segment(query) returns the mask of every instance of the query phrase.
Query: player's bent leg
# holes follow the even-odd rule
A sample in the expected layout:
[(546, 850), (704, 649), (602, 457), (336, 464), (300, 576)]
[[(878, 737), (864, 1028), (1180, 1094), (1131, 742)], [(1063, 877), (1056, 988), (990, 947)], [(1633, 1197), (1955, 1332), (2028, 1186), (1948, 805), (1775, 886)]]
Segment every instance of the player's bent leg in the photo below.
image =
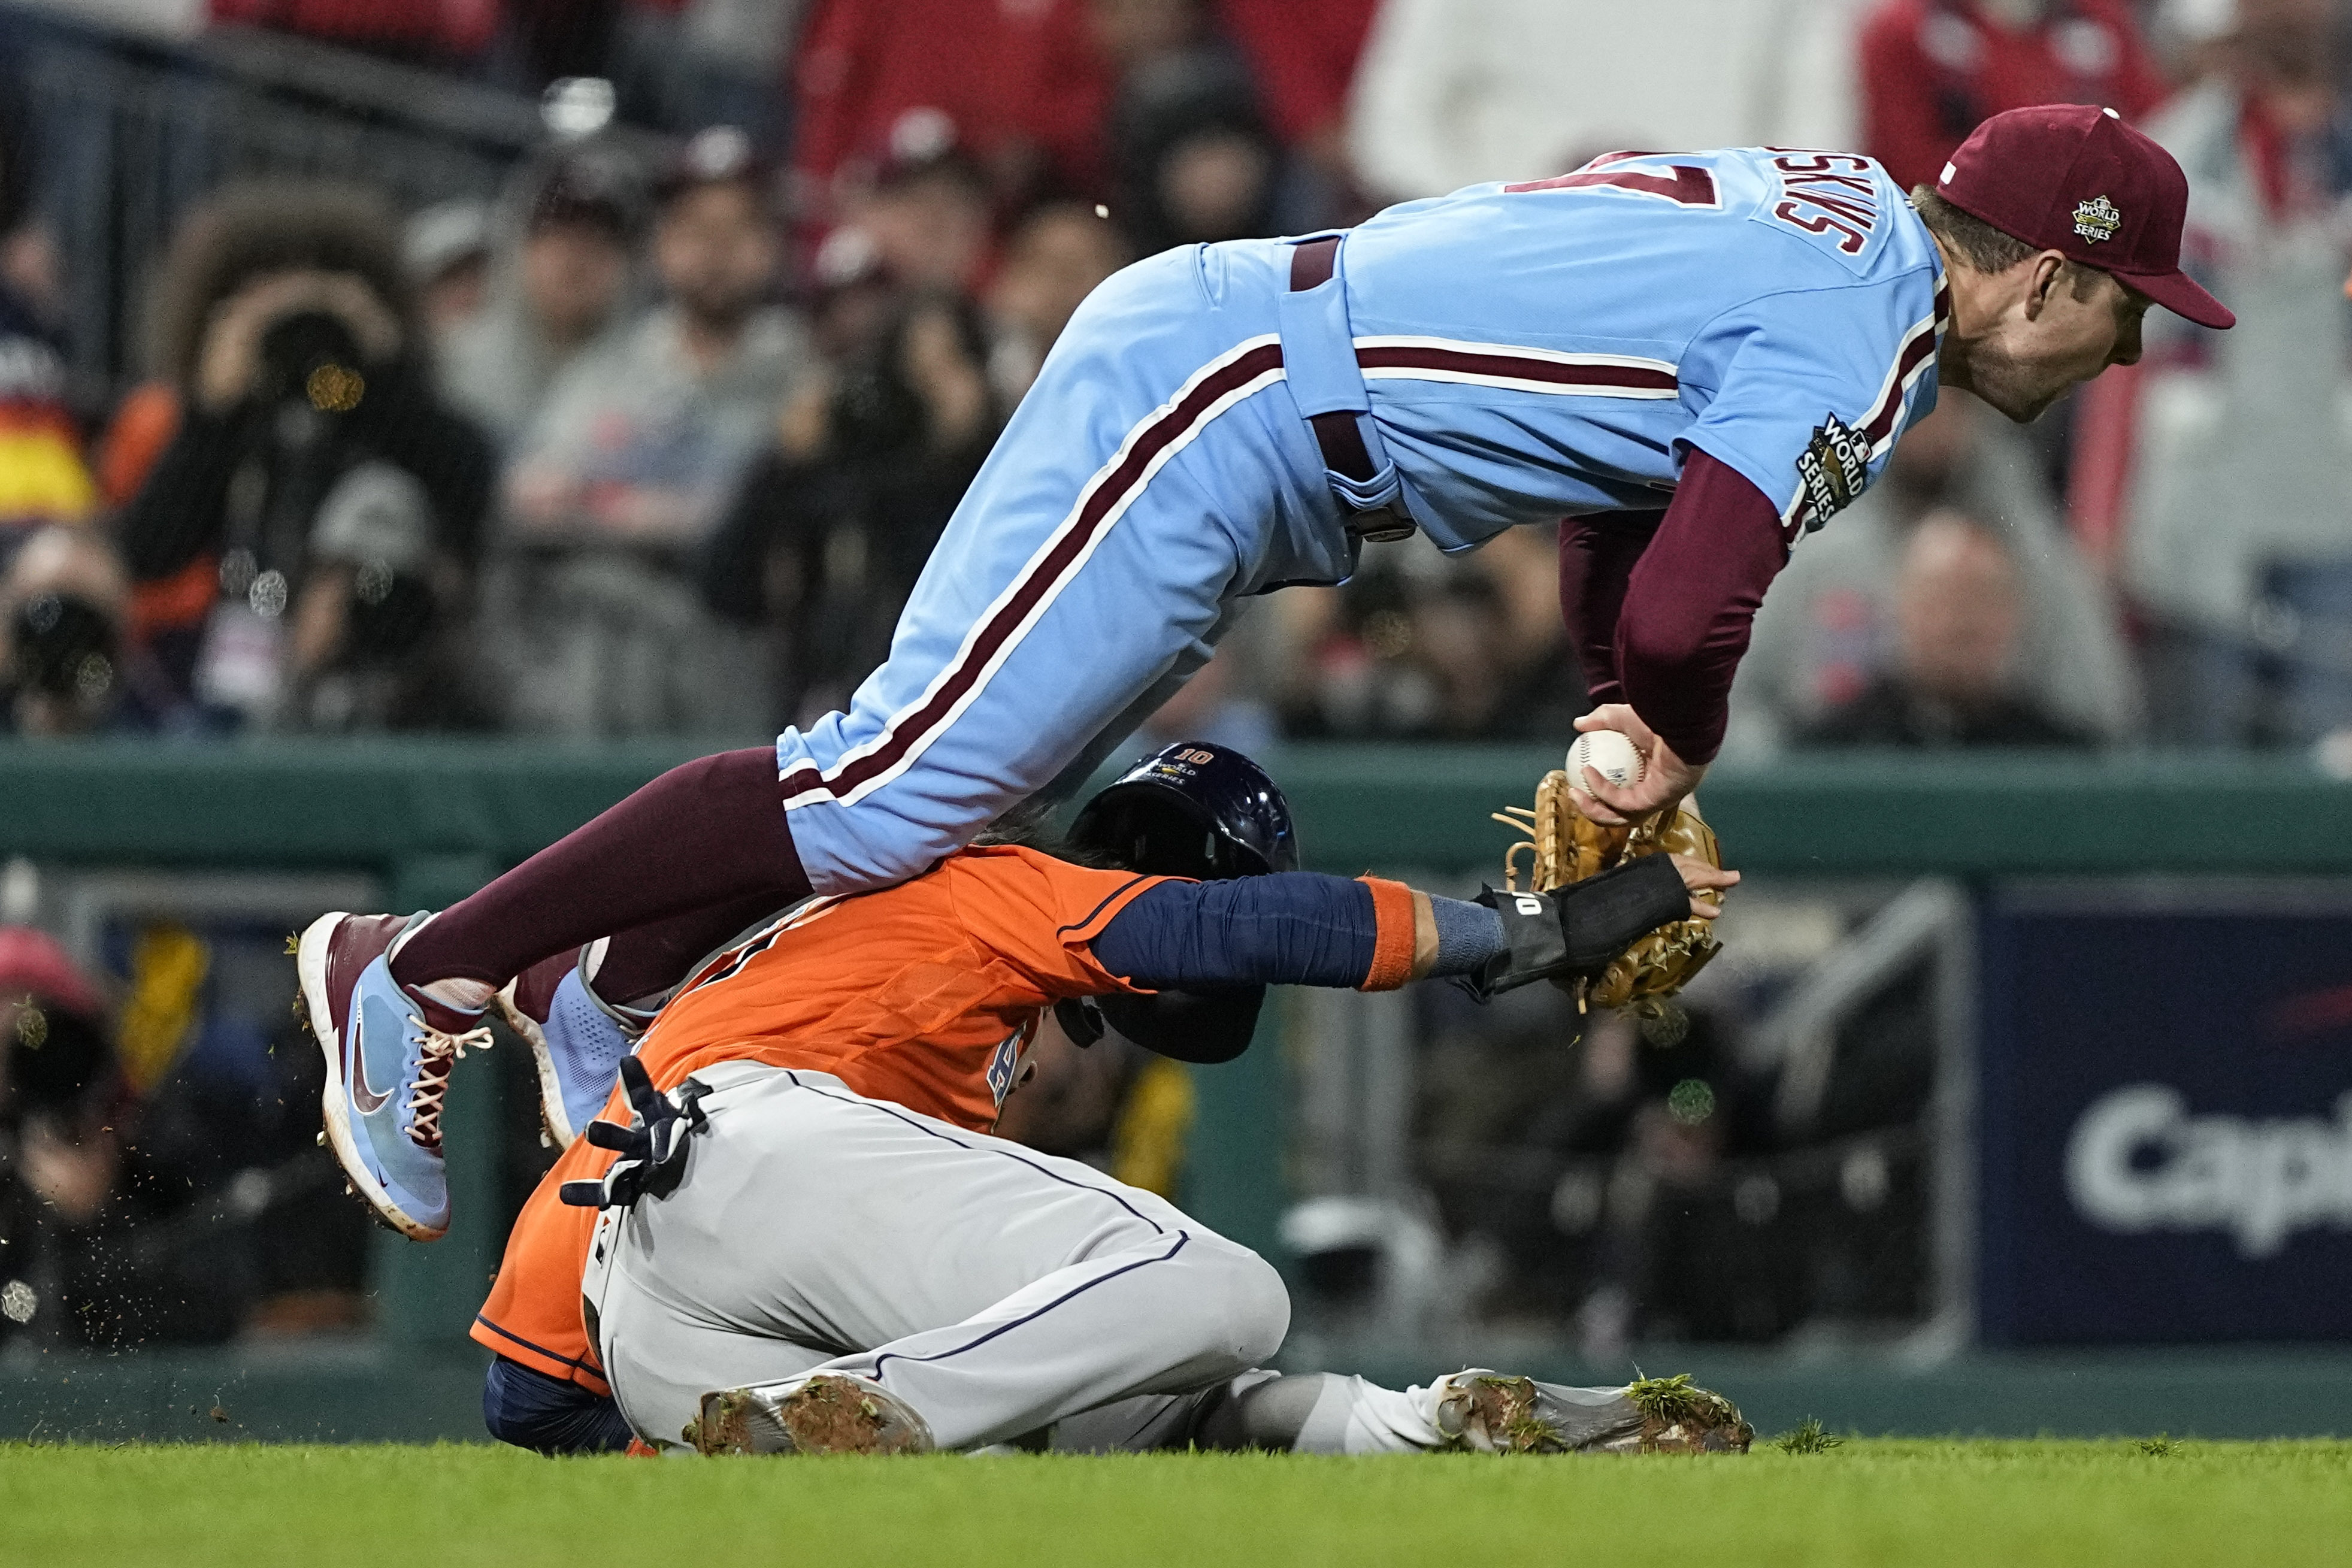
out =
[[(777, 798), (772, 753), (765, 747), (707, 757), (673, 770), (478, 892), (431, 918), (325, 916), (297, 939), (303, 1010), (327, 1057), (326, 1137), (349, 1181), (382, 1218), (415, 1240), (437, 1239), (449, 1224), (438, 1133), (449, 1066), (460, 1048), (488, 1043), (478, 1019), (497, 992), (542, 961), (617, 931), (656, 931), (666, 950), (686, 951), (706, 927), (713, 947), (762, 911), (783, 908), (807, 892)], [(564, 1104), (602, 1100), (592, 1061), (582, 1082), (552, 1097)], [(657, 923), (682, 921), (696, 929), (683, 933)]]
[(1350, 573), (1352, 557), (1318, 451), (1281, 384), (1271, 291), (1257, 308), (1206, 310), (1192, 254), (1175, 252), (1139, 264), (1090, 296), (960, 504), (899, 618), (887, 661), (860, 686), (847, 710), (777, 741), (784, 798), (811, 883), (821, 894), (847, 892), (903, 879), (965, 843), (1002, 812), (1051, 787), (1090, 752), (1113, 742), (1207, 659), (1233, 602), (1277, 580), (1339, 581)]
[(1290, 1305), (1277, 1272), (1255, 1254), (1208, 1233), (1195, 1233), (1057, 1270), (965, 1321), (831, 1362), (822, 1371), (873, 1381), (925, 1415), (938, 1447), (961, 1448), (1013, 1440), (1078, 1412), (1139, 1394), (1174, 1393), (1227, 1380), (1272, 1357), (1287, 1330)]
[[(1141, 1394), (1182, 1392), (1235, 1374), (1272, 1355), (1287, 1326), (1288, 1302), (1277, 1274), (1252, 1252), (1209, 1232), (1156, 1196), (1116, 1184), (1097, 1171), (851, 1094), (825, 1076), (733, 1063), (716, 1070), (683, 1181), (663, 1198), (606, 1214), (582, 1287), (595, 1309), (604, 1366), (630, 1424), (649, 1441), (675, 1446), (704, 1394), (745, 1390), (776, 1398), (813, 1373), (866, 1380), (915, 1410), (939, 1447), (961, 1449), (1020, 1437), (1076, 1412)], [(800, 1346), (830, 1346), (814, 1359), (793, 1359)], [(782, 1376), (760, 1363), (764, 1356), (787, 1360)], [(703, 1375), (691, 1403), (678, 1395)]]
[[(401, 984), (420, 991), (455, 981), (483, 987), (482, 1000), (536, 963), (613, 935), (685, 918), (725, 920), (700, 941), (676, 943), (680, 969), (764, 910), (782, 909), (807, 894), (805, 877), (779, 800), (773, 754), (764, 746), (708, 756), (669, 770), (578, 829), (443, 912), (403, 951), (394, 970)], [(627, 1003), (635, 994), (600, 984), (608, 999)]]

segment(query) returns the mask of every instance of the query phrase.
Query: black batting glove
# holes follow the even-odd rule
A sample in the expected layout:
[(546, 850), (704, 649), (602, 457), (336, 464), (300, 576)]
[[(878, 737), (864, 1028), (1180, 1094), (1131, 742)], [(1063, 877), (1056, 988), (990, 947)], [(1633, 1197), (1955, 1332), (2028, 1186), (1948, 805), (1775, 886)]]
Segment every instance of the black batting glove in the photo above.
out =
[(708, 1127), (708, 1118), (698, 1102), (709, 1089), (698, 1080), (688, 1079), (673, 1098), (656, 1090), (641, 1060), (633, 1055), (620, 1061), (619, 1079), (634, 1110), (630, 1126), (597, 1119), (583, 1131), (590, 1144), (621, 1153), (602, 1179), (570, 1180), (560, 1186), (559, 1197), (566, 1205), (593, 1208), (627, 1207), (643, 1195), (663, 1197), (674, 1190), (685, 1173), (690, 1137)]

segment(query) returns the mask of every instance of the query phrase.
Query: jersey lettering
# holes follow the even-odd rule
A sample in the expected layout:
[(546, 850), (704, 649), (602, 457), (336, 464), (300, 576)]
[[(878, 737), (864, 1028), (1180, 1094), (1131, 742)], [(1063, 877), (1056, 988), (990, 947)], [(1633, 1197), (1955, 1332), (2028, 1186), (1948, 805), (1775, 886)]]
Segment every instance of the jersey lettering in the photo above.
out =
[(1636, 153), (1616, 153), (1588, 165), (1584, 170), (1546, 180), (1505, 185), (1507, 194), (1567, 189), (1609, 187), (1624, 189), (1692, 207), (1715, 208), (1720, 205), (1712, 174), (1701, 167), (1674, 164), (1670, 174), (1636, 170), (1613, 170), (1594, 166), (1612, 160), (1646, 155)]
[(1836, 234), (1838, 248), (1849, 255), (1860, 255), (1876, 228), (1880, 214), (1878, 191), (1868, 174), (1873, 166), (1867, 159), (1851, 154), (1777, 150), (1772, 166), (1780, 176), (1782, 198), (1772, 209), (1773, 217), (1791, 226), (1825, 238)]

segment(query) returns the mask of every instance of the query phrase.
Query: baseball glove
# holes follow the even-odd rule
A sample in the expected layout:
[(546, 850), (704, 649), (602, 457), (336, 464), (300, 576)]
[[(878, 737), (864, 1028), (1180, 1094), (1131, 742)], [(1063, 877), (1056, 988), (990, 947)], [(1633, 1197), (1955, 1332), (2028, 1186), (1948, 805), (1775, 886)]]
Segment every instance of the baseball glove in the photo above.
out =
[[(1542, 892), (1588, 879), (1634, 858), (1664, 852), (1685, 855), (1721, 867), (1718, 841), (1690, 800), (1669, 820), (1662, 811), (1638, 824), (1612, 827), (1592, 822), (1577, 812), (1570, 799), (1570, 782), (1565, 771), (1552, 770), (1538, 784), (1533, 807), (1511, 807), (1493, 817), (1526, 836), (1507, 851), (1503, 868), (1507, 889), (1517, 891), (1525, 874), (1528, 890)], [(1680, 1040), (1687, 1021), (1671, 1000), (1720, 950), (1708, 921), (1691, 917), (1657, 929), (1628, 947), (1597, 980), (1570, 982), (1580, 1005), (1629, 1011), (1641, 1022), (1644, 1038), (1667, 1046)]]

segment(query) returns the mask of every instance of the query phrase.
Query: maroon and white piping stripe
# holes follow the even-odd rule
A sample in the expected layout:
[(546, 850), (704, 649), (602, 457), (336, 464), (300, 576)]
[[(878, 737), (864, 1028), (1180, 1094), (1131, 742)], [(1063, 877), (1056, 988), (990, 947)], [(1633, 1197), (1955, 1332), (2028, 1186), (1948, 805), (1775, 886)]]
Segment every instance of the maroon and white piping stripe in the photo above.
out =
[(893, 715), (876, 737), (850, 750), (827, 769), (803, 764), (781, 775), (785, 809), (822, 802), (853, 804), (903, 773), (974, 700), (1160, 468), (1192, 441), (1212, 419), (1285, 375), (1279, 337), (1268, 333), (1236, 345), (1195, 373), (1174, 397), (1132, 427), (1116, 455), (1084, 487), (1071, 510), (968, 631), (962, 644), (917, 700)]
[[(1911, 390), (1934, 360), (1941, 336), (1950, 323), (1950, 295), (1948, 282), (1939, 278), (1930, 315), (1913, 325), (1899, 345), (1887, 377), (1867, 419), (1856, 429), (1869, 443), (1868, 461), (1875, 461), (1888, 451), (1900, 433), (1902, 410)], [(1811, 495), (1801, 485), (1782, 517), (1783, 528), (1792, 539), (1811, 517)]]
[[(1087, 482), (1069, 513), (967, 633), (964, 641), (917, 700), (891, 716), (879, 733), (822, 770), (803, 763), (781, 776), (785, 808), (825, 802), (850, 805), (902, 773), (968, 708), (1160, 468), (1192, 442), (1213, 418), (1285, 375), (1279, 337), (1269, 333), (1240, 343), (1196, 373), (1175, 396), (1131, 429), (1116, 456)], [(1416, 336), (1357, 338), (1358, 361), (1367, 379), (1414, 379), (1462, 383), (1555, 395), (1668, 400), (1679, 395), (1675, 367), (1668, 362), (1616, 354), (1580, 353)]]
[(1676, 367), (1670, 362), (1621, 354), (1580, 353), (1422, 336), (1361, 336), (1354, 340), (1360, 366), (1366, 379), (1410, 379), (1475, 384), (1542, 394), (1664, 400), (1679, 395)]

